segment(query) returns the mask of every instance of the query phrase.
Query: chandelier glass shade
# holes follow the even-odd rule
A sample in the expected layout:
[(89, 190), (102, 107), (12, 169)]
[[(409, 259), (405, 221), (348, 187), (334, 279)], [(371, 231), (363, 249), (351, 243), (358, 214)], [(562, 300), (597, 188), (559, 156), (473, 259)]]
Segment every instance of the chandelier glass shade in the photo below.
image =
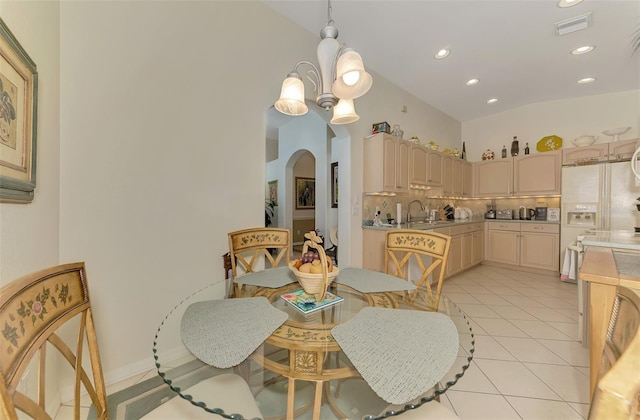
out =
[(334, 26), (331, 17), (331, 4), (329, 0), (328, 5), (329, 22), (322, 30), (321, 35), (322, 39), (317, 48), (318, 67), (308, 61), (301, 61), (296, 64), (293, 71), (289, 73), (282, 85), (280, 98), (275, 102), (274, 107), (280, 112), (287, 115), (296, 116), (304, 115), (309, 111), (305, 101), (304, 84), (298, 72), (298, 68), (303, 65), (309, 66), (306, 75), (313, 85), (317, 95), (315, 100), (317, 105), (327, 110), (335, 109), (331, 124), (346, 124), (356, 121), (359, 117), (355, 112), (353, 100), (365, 94), (372, 86), (372, 77), (365, 70), (362, 58), (356, 51), (341, 44), (337, 41), (338, 31)]

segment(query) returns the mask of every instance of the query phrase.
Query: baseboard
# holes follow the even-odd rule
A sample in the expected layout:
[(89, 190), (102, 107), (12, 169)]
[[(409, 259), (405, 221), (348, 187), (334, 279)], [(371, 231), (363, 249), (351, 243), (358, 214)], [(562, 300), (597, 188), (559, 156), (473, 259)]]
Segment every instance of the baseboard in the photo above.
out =
[(501, 263), (491, 261), (483, 260), (481, 265), (504, 268), (510, 269), (516, 271), (526, 272), (539, 274), (554, 275), (560, 276), (560, 271), (542, 269), (526, 267), (519, 266)]

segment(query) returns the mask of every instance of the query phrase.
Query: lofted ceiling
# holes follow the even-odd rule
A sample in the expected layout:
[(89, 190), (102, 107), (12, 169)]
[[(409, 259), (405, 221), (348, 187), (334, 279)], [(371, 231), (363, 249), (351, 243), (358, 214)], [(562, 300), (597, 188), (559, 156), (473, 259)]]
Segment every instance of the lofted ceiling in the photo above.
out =
[[(640, 29), (640, 0), (587, 0), (568, 8), (557, 7), (557, 0), (412, 0), (332, 0), (332, 17), (339, 32), (338, 40), (361, 53), (366, 67), (427, 103), (463, 122), (533, 103), (636, 89), (640, 89), (640, 50), (633, 55), (632, 41)], [(262, 0), (270, 7), (318, 36), (328, 20), (326, 0)], [(591, 24), (588, 28), (560, 36), (556, 34), (555, 23), (590, 13)], [(584, 55), (571, 55), (570, 50), (584, 45), (594, 45), (596, 50)], [(435, 52), (443, 48), (451, 49), (451, 53), (446, 59), (434, 60)], [(314, 49), (299, 59), (317, 62)], [(576, 80), (594, 76), (596, 82), (579, 85)], [(481, 79), (475, 86), (466, 86), (466, 81), (473, 78)], [(498, 98), (496, 103), (487, 104), (487, 99)], [(294, 63), (285, 63), (293, 68)]]

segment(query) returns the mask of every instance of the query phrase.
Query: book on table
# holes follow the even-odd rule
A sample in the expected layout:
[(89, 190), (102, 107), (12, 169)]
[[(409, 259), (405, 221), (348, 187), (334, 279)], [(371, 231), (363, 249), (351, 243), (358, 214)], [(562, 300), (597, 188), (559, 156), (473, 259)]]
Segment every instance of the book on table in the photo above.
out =
[(304, 314), (308, 314), (338, 303), (344, 300), (344, 298), (327, 291), (323, 300), (318, 303), (313, 295), (306, 294), (303, 289), (298, 289), (294, 291), (280, 295), (280, 297)]

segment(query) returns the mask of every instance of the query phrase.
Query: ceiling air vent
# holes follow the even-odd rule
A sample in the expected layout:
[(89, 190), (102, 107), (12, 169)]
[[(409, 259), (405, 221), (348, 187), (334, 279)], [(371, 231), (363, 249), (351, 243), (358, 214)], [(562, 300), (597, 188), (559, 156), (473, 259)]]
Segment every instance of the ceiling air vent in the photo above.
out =
[(581, 30), (588, 28), (591, 24), (591, 12), (572, 18), (568, 19), (555, 23), (555, 26), (557, 35), (563, 35)]

